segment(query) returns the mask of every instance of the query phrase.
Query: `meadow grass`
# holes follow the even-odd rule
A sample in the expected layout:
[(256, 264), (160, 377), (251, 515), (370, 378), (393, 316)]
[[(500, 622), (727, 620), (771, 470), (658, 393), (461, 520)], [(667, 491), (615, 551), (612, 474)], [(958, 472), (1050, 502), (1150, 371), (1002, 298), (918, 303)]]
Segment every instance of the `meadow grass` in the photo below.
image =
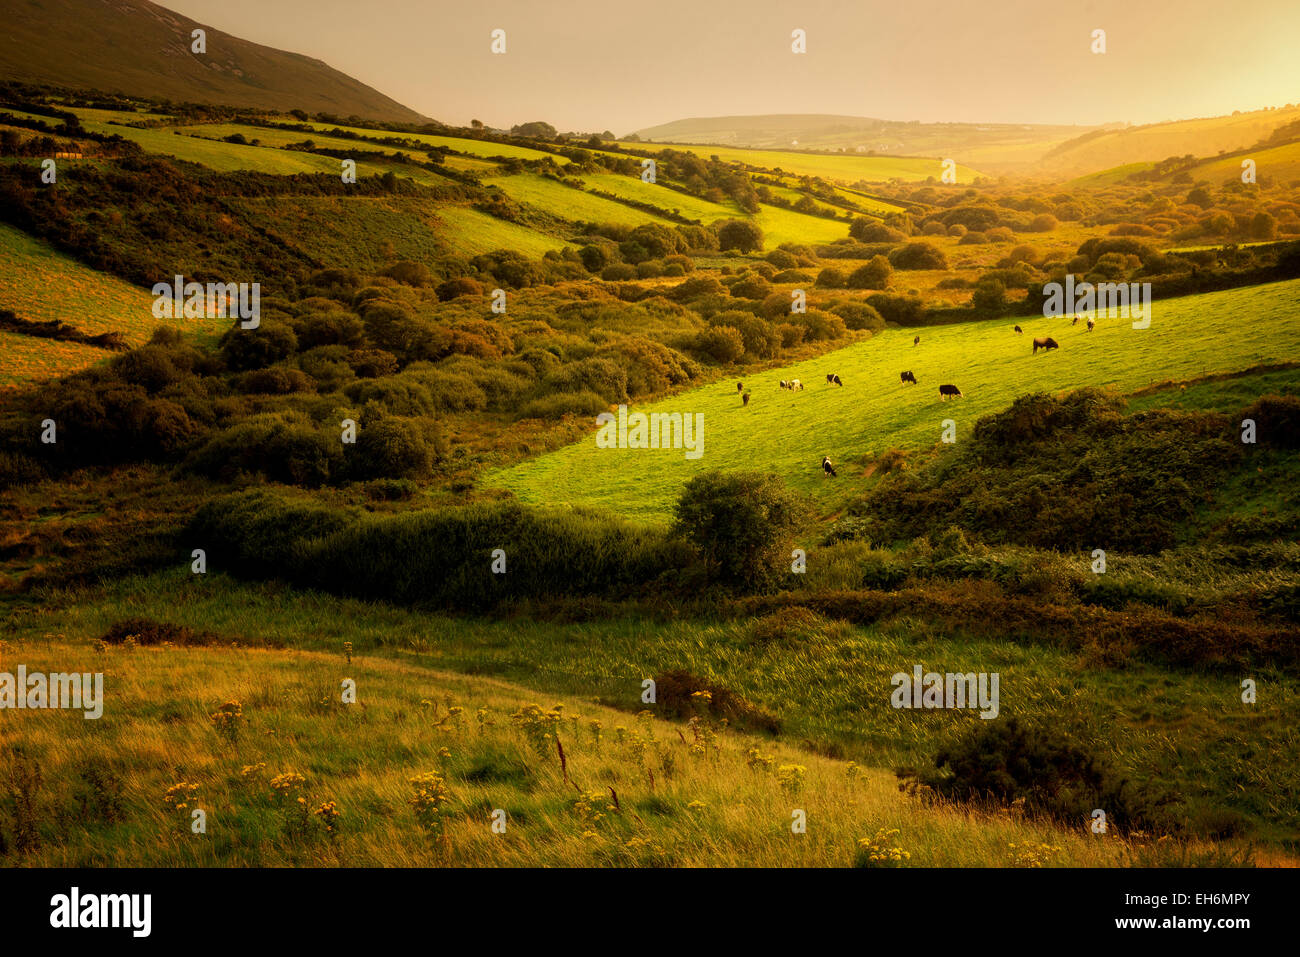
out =
[(882, 217), (890, 213), (903, 211), (904, 208), (865, 194), (859, 191), (843, 187), (835, 187), (835, 193), (847, 201), (855, 204), (871, 214)]
[(74, 114), (84, 123), (88, 121), (101, 123), (116, 122), (122, 123), (155, 120), (170, 120), (174, 117), (144, 111), (105, 109), (76, 106), (70, 107), (64, 105), (55, 98), (51, 98), (51, 103), (58, 108)]
[(439, 235), (455, 253), (471, 256), (498, 250), (511, 250), (535, 258), (549, 251), (562, 249), (565, 244), (564, 240), (489, 215), (472, 208), (457, 206), (438, 206), (430, 218), (433, 223), (440, 224), (445, 231)]
[[(510, 489), (523, 502), (597, 506), (648, 521), (667, 522), (681, 488), (693, 476), (712, 469), (770, 471), (813, 499), (826, 515), (863, 491), (878, 458), (891, 448), (922, 449), (939, 443), (946, 419), (954, 422), (959, 443), (979, 417), (1008, 406), (1014, 398), (1038, 390), (1056, 393), (1091, 385), (1127, 392), (1167, 379), (1183, 379), (1299, 358), (1300, 325), (1295, 308), (1300, 280), (1155, 302), (1150, 329), (1133, 330), (1128, 319), (1100, 319), (1093, 333), (1065, 318), (1022, 317), (912, 329), (893, 329), (840, 350), (788, 366), (751, 372), (741, 366), (719, 381), (632, 410), (704, 414), (704, 451), (700, 459), (686, 459), (682, 450), (602, 450), (595, 445), (595, 424), (588, 439), (483, 478), (486, 486)], [(1031, 338), (1052, 334), (1061, 349), (1031, 356)], [(941, 401), (937, 386), (955, 383), (966, 398)], [(819, 465), (824, 454), (840, 465), (838, 480), (825, 477)], [(778, 381), (798, 378), (807, 390), (793, 394), (778, 388)], [(742, 407), (735, 382), (743, 380), (753, 399)], [(899, 373), (913, 371), (918, 385), (901, 385)], [(825, 383), (829, 372), (840, 374), (843, 388)], [(1018, 322), (1025, 335), (1011, 331)], [(817, 306), (815, 290), (808, 305)]]
[(234, 201), (265, 222), (272, 223), (287, 241), (296, 245), (295, 237), (310, 236), (310, 254), (328, 264), (348, 268), (382, 268), (391, 262), (386, 249), (391, 248), (393, 258), (423, 261), (455, 253), (472, 255), (497, 249), (513, 249), (535, 257), (565, 245), (557, 238), (468, 208), (407, 197), (279, 197), (275, 199), (246, 199)]
[(829, 243), (848, 237), (848, 223), (842, 220), (832, 220), (762, 204), (758, 213), (754, 218), (763, 230), (765, 249), (772, 249), (784, 243), (809, 244)]
[(78, 343), (39, 338), (0, 330), (0, 386), (16, 386), (27, 382), (65, 376), (108, 359), (114, 353)]
[[(243, 648), (93, 646), (87, 641), (57, 638), (5, 644), (6, 668), (23, 662), (29, 670), (105, 672), (105, 715), (94, 722), (67, 711), (14, 711), (0, 728), (6, 776), (28, 798), (10, 826), (26, 838), (9, 860), (34, 866), (850, 866), (862, 840), (886, 830), (884, 846), (905, 850), (904, 866), (1111, 866), (1129, 861), (1145, 841), (1062, 828), (1016, 815), (922, 802), (899, 793), (892, 776), (726, 729), (708, 717), (689, 724), (618, 712), (576, 697), (544, 698), (496, 679), (451, 674), (354, 651), (349, 664), (341, 642), (327, 654)], [(418, 815), (413, 778), (432, 773), (425, 792), (436, 812)], [(227, 736), (219, 733), (211, 716), (232, 701), (240, 707)], [(357, 704), (340, 704), (341, 681), (356, 681)], [(195, 807), (207, 814), (207, 834), (190, 830)], [(316, 809), (334, 801), (332, 834)], [(791, 831), (796, 809), (806, 814), (807, 833)], [(504, 811), (504, 833), (491, 829), (496, 811)]]
[(706, 225), (721, 219), (739, 218), (745, 215), (732, 203), (718, 204), (657, 184), (644, 183), (639, 177), (622, 175), (614, 173), (585, 174), (583, 181), (592, 187), (624, 198), (646, 203), (700, 221)]
[(636, 208), (574, 188), (536, 174), (522, 173), (484, 178), (483, 184), (497, 187), (512, 198), (558, 218), (569, 221), (586, 221), (596, 223), (615, 223), (634, 227), (650, 223), (671, 225), (671, 221)]
[(459, 618), (208, 574), (200, 579), (182, 568), (113, 582), (101, 592), (61, 592), (38, 608), (17, 608), (10, 619), (23, 657), (44, 649), (47, 634), (63, 635), (81, 649), (119, 620), (145, 615), (251, 646), (281, 646), (301, 652), (337, 651), (348, 640), (357, 653), (402, 663), (417, 686), (428, 668), (498, 679), (529, 688), (529, 695), (577, 697), (620, 712), (607, 726), (629, 722), (641, 708), (642, 680), (679, 670), (739, 695), (780, 723), (777, 740), (881, 770), (922, 764), (954, 736), (981, 722), (974, 712), (896, 710), (890, 704), (891, 676), (920, 664), (927, 670), (1001, 674), (1001, 721), (1014, 716), (1069, 728), (1136, 780), (1155, 781), (1187, 800), (1185, 812), (1194, 821), (1225, 815), (1249, 824), (1253, 837), (1285, 847), (1300, 820), (1300, 733), (1291, 718), (1300, 702), (1295, 676), (1268, 668), (1251, 671), (1262, 692), (1257, 706), (1242, 705), (1237, 674), (1172, 670), (1135, 660), (1120, 667), (1099, 667), (1089, 651), (1033, 642), (968, 638), (907, 617), (867, 627), (811, 615), (773, 627), (774, 619), (650, 621), (627, 616), (584, 623)]
[(417, 133), (399, 133), (383, 130), (343, 126), (333, 124), (311, 123), (313, 127), (323, 132), (336, 128), (357, 134), (364, 137), (396, 137), (412, 140), (431, 147), (443, 147), (473, 157), (501, 157), (525, 160), (540, 160), (549, 157), (556, 165), (563, 166), (571, 162), (565, 157), (525, 147), (469, 138)]
[(139, 144), (146, 152), (164, 155), (196, 163), (221, 172), (248, 170), (273, 174), (316, 173), (339, 174), (340, 161), (336, 158), (303, 152), (235, 144), (193, 136), (177, 135), (169, 129), (141, 129), (105, 123), (89, 122), (83, 125), (90, 131), (107, 135), (116, 134)]
[(359, 154), (380, 152), (393, 153), (397, 148), (373, 141), (348, 139), (319, 134), (308, 134), (301, 131), (262, 127), (236, 123), (198, 124), (187, 126), (171, 127), (186, 136), (194, 136), (214, 141), (224, 141), (224, 137), (239, 133), (249, 140), (258, 139), (262, 147), (280, 148), (309, 140), (319, 147), (351, 151)]
[(117, 331), (133, 346), (145, 343), (156, 327), (162, 325), (174, 326), (200, 344), (212, 342), (225, 331), (230, 321), (213, 317), (158, 320), (152, 316), (152, 297), (149, 291), (85, 266), (41, 241), (5, 224), (0, 224), (0, 270), (13, 279), (0, 288), (0, 306), (32, 321), (60, 320), (91, 334)]

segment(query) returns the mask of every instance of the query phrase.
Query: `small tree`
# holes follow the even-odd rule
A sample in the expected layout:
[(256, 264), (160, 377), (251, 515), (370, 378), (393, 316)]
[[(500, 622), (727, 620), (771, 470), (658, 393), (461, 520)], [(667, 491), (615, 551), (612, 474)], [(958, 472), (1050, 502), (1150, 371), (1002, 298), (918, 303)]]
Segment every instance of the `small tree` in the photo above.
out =
[(715, 579), (729, 585), (750, 590), (759, 590), (773, 583), (786, 567), (791, 551), (794, 531), (804, 510), (804, 503), (775, 476), (749, 472), (727, 473), (713, 471), (695, 477), (687, 483), (677, 503), (675, 529), (699, 550)]

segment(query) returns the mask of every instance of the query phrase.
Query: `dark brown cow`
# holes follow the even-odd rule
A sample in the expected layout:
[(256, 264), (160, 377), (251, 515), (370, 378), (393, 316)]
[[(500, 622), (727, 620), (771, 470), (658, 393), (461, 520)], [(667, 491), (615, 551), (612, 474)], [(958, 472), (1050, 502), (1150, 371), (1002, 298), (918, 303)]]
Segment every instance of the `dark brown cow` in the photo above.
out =
[(912, 383), (913, 384), (918, 384), (914, 374), (910, 371), (904, 371), (900, 373), (900, 379), (902, 384)]
[(1049, 337), (1043, 338), (1035, 338), (1033, 341), (1033, 354), (1036, 354), (1039, 349), (1049, 350), (1059, 348), (1058, 343), (1053, 339)]
[(742, 402), (743, 406), (747, 406), (749, 402), (750, 398), (750, 393), (742, 393)]
[(945, 399), (952, 397), (964, 397), (959, 388), (954, 385), (949, 384), (939, 385), (939, 394)]

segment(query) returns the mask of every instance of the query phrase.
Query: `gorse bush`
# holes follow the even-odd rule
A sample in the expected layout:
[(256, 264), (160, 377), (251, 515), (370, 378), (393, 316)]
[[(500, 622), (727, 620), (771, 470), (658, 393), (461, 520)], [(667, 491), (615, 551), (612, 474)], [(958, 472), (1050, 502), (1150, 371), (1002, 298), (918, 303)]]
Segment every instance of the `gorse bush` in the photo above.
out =
[(923, 785), (941, 796), (960, 801), (993, 801), (1006, 805), (1021, 802), (1026, 812), (1042, 814), (1064, 824), (1083, 825), (1097, 808), (1104, 812), (1108, 823), (1122, 830), (1160, 830), (1172, 826), (1165, 810), (1169, 797), (1150, 794), (1120, 775), (1105, 759), (1089, 751), (1063, 729), (1037, 726), (1014, 718), (982, 722), (934, 755), (932, 766), (918, 770), (901, 768), (898, 773), (906, 785)]
[(1123, 416), (1121, 400), (1084, 388), (1061, 398), (1039, 394), (1018, 398), (1008, 410), (978, 420), (970, 440), (935, 457), (923, 467), (889, 474), (865, 499), (850, 508), (850, 514), (862, 520), (858, 533), (882, 543), (937, 534), (954, 525), (989, 543), (1010, 543), (1057, 549), (1090, 549), (1105, 541), (1112, 548), (1148, 553), (1171, 547), (1188, 533), (1207, 494), (1244, 464), (1238, 416), (1164, 409)]

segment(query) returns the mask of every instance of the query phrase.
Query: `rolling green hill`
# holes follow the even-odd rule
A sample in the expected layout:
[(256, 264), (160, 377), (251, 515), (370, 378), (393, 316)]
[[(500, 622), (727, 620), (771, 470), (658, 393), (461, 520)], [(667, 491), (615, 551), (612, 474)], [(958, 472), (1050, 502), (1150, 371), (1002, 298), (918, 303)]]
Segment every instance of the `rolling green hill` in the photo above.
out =
[(1083, 174), (1104, 171), (1131, 164), (1159, 162), (1170, 157), (1187, 155), (1204, 156), (1245, 149), (1268, 137), (1275, 129), (1300, 117), (1300, 108), (1256, 111), (1225, 116), (1194, 119), (1089, 133), (1061, 145), (1045, 156), (1040, 166), (1047, 172)]
[(191, 53), (191, 31), (204, 25), (147, 0), (44, 0), (5, 4), (5, 42), (0, 45), (0, 79), (29, 82), (181, 101), (282, 110), (298, 109), (383, 120), (422, 122), (428, 119), (358, 81), (308, 56), (267, 47), (206, 27), (207, 53)]
[[(1154, 303), (1151, 328), (1137, 332), (1123, 319), (1100, 319), (1093, 334), (1065, 319), (1019, 318), (1026, 335), (1011, 332), (1012, 320), (893, 330), (822, 357), (763, 372), (738, 371), (720, 381), (631, 411), (701, 413), (704, 417), (704, 455), (689, 461), (681, 450), (598, 449), (593, 433), (581, 442), (489, 476), (486, 485), (510, 489), (522, 502), (596, 506), (655, 522), (667, 521), (679, 490), (692, 476), (712, 469), (773, 471), (796, 489), (814, 496), (821, 511), (832, 512), (859, 490), (874, 461), (892, 447), (924, 449), (938, 443), (945, 419), (954, 420), (959, 442), (980, 416), (1001, 409), (1023, 393), (1100, 386), (1130, 391), (1155, 382), (1300, 358), (1300, 320), (1293, 308), (1300, 280)], [(1030, 337), (1051, 334), (1062, 344), (1058, 351), (1031, 356)], [(940, 383), (957, 384), (966, 398), (943, 402), (936, 391)], [(824, 454), (841, 466), (838, 481), (824, 476), (819, 465)], [(807, 390), (796, 394), (779, 389), (779, 380), (800, 378)], [(737, 398), (736, 381), (743, 381), (753, 397), (746, 408)], [(913, 371), (920, 384), (900, 385), (900, 371)], [(827, 372), (838, 373), (845, 384), (841, 389), (825, 382)]]
[(1263, 180), (1284, 183), (1300, 181), (1300, 141), (1266, 149), (1251, 151), (1236, 156), (1207, 160), (1190, 171), (1195, 179), (1207, 179), (1216, 184), (1234, 181), (1239, 182), (1242, 174), (1242, 161), (1247, 158), (1255, 160), (1257, 176)]
[[(866, 156), (861, 154), (758, 150), (725, 147), (654, 143), (625, 143), (621, 146), (639, 150), (654, 150), (665, 148), (684, 150), (706, 158), (716, 156), (723, 161), (774, 170), (778, 169), (801, 176), (814, 176), (847, 183), (862, 181), (881, 182), (897, 179), (908, 181), (923, 181), (931, 177), (938, 181), (942, 174), (941, 159), (935, 158)], [(958, 183), (971, 183), (979, 172), (957, 163)]]

